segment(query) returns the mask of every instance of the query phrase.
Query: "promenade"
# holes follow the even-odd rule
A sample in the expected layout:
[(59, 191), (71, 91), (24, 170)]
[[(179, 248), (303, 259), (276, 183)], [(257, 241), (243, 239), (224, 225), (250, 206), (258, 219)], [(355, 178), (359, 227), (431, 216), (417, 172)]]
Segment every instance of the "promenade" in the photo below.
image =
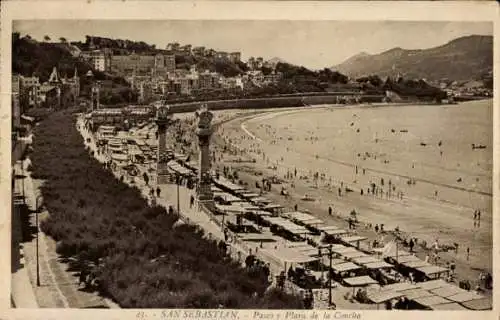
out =
[[(40, 205), (43, 201), (40, 189), (43, 182), (32, 178), (27, 169), (31, 160), (26, 159), (23, 163), (19, 162), (14, 165), (14, 195), (25, 195), (26, 207), (24, 213), (18, 204), (21, 200), (15, 200), (12, 217), (12, 275), (11, 284), (13, 305), (18, 308), (120, 308), (114, 302), (102, 297), (97, 293), (85, 289), (79, 285), (78, 273), (70, 270), (70, 260), (62, 259), (56, 252), (56, 242), (42, 231), (38, 232), (38, 247), (40, 286), (37, 286), (37, 277), (36, 273), (37, 263), (36, 221), (37, 199), (38, 197), (39, 223), (50, 214)], [(23, 223), (25, 233), (23, 236)]]

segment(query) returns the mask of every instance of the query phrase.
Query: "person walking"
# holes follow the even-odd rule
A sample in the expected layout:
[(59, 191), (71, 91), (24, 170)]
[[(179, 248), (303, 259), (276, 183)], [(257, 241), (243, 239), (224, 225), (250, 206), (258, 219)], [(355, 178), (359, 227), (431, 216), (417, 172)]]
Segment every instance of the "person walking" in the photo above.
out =
[(415, 244), (413, 240), (413, 238), (411, 238), (409, 243), (410, 251), (411, 252), (413, 252), (414, 244)]
[(190, 208), (192, 208), (194, 204), (195, 200), (194, 196), (192, 194), (190, 197)]
[(332, 213), (332, 208), (333, 207), (329, 206), (328, 211), (328, 212), (331, 217)]
[(160, 197), (161, 191), (162, 190), (158, 187), (157, 186), (156, 191), (157, 197)]

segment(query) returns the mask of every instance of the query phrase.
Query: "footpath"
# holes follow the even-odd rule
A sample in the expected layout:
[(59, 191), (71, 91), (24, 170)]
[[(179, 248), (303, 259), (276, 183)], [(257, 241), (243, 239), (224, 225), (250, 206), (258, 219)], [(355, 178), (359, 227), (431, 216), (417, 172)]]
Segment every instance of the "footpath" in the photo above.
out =
[[(23, 222), (19, 210), (13, 211), (12, 223), (13, 227), (12, 262), (13, 266), (12, 283), (12, 295), (13, 305), (18, 308), (119, 308), (119, 306), (110, 300), (101, 296), (96, 292), (86, 290), (79, 285), (78, 273), (70, 270), (70, 261), (62, 259), (56, 252), (56, 242), (50, 237), (40, 230), (38, 234), (38, 253), (40, 286), (37, 286), (37, 277), (36, 270), (37, 266), (36, 219), (35, 213), (37, 205), (37, 196), (42, 203), (40, 187), (43, 182), (32, 178), (30, 173), (26, 170), (31, 160), (27, 159), (23, 163), (24, 171), (20, 163), (15, 165), (14, 170), (18, 175), (24, 172), (25, 178), (16, 180), (14, 186), (15, 194), (24, 194), (27, 208), (30, 213), (28, 219)], [(31, 236), (23, 241), (22, 228), (22, 223), (27, 223)], [(50, 214), (42, 207), (38, 212), (39, 223)]]

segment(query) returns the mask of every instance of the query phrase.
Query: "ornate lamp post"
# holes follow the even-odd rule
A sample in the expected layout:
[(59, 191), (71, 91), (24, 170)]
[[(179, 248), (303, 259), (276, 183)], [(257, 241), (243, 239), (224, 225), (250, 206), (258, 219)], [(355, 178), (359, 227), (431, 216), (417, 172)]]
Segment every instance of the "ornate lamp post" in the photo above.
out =
[(40, 207), (42, 203), (43, 200), (42, 195), (38, 195), (36, 199), (35, 205), (35, 209), (36, 237), (36, 281), (38, 288), (40, 285), (40, 281), (39, 262), (39, 222), (38, 218)]
[(213, 114), (208, 109), (206, 105), (203, 105), (196, 113), (198, 120), (198, 124), (196, 132), (199, 140), (199, 150), (200, 154), (199, 159), (199, 180), (197, 189), (197, 193), (199, 201), (208, 204), (213, 201), (213, 194), (211, 188), (212, 179), (210, 173), (211, 164), (210, 161), (210, 153), (209, 148), (210, 140), (213, 130), (211, 126), (211, 122), (213, 118)]

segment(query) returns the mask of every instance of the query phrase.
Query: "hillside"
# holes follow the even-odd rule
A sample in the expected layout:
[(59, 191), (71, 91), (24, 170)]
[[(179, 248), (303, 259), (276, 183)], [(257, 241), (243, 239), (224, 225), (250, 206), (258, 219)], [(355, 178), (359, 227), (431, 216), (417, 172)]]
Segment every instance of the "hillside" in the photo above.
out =
[(84, 76), (90, 69), (97, 80), (103, 81), (109, 85), (102, 86), (100, 99), (102, 104), (109, 104), (129, 102), (135, 95), (122, 77), (113, 77), (96, 70), (89, 64), (72, 56), (68, 50), (68, 45), (61, 43), (52, 43), (38, 42), (28, 37), (20, 38), (18, 33), (13, 33), (12, 42), (12, 73), (27, 76), (39, 76), (41, 84), (47, 80), (54, 67), (56, 67), (60, 76), (72, 77), (76, 68), (80, 77), (81, 94), (87, 96), (90, 88), (88, 79)]
[(406, 78), (423, 78), (434, 80), (446, 78), (454, 80), (465, 80), (478, 79), (493, 69), (493, 36), (478, 36), (474, 35), (456, 39), (442, 46), (420, 50), (407, 50), (400, 48), (394, 48), (379, 54), (372, 55), (365, 53), (358, 54), (331, 68), (355, 78), (368, 75), (376, 74), (381, 77), (392, 76), (398, 71)]

